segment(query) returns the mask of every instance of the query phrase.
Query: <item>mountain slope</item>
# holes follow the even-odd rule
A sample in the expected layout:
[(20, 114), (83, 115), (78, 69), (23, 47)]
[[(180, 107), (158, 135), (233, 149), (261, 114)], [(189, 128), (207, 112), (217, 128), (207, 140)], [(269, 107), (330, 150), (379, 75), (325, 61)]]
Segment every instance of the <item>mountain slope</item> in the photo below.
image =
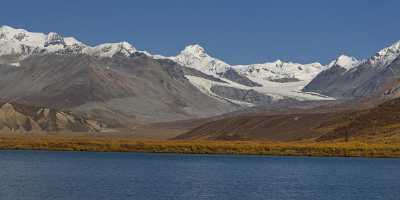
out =
[(210, 116), (235, 110), (238, 106), (234, 104), (209, 97), (193, 87), (185, 77), (185, 73), (182, 67), (173, 62), (153, 59), (145, 55), (133, 57), (127, 57), (123, 55), (116, 55), (111, 58), (105, 57), (95, 57), (87, 55), (68, 55), (48, 54), (37, 56), (32, 56), (22, 61), (19, 68), (11, 66), (0, 68), (0, 92), (4, 101), (14, 101), (26, 104), (41, 105), (65, 109), (71, 109), (75, 111), (90, 114), (95, 113), (104, 117), (115, 118), (115, 116), (125, 116), (120, 120), (129, 119), (135, 119), (139, 121), (166, 121)]
[(287, 113), (283, 112), (273, 113), (242, 114), (205, 122), (184, 134), (177, 136), (176, 139), (197, 140), (195, 139), (208, 140), (258, 140), (281, 141), (319, 141), (317, 142), (340, 140), (374, 141), (389, 142), (400, 141), (400, 128), (399, 124), (400, 120), (400, 97), (370, 108), (361, 110), (347, 109), (330, 109), (329, 106), (325, 108), (321, 107), (317, 109), (309, 110), (299, 110), (293, 113)]
[(321, 136), (329, 130), (333, 130), (336, 126), (332, 125), (324, 127), (324, 125), (340, 117), (334, 113), (309, 113), (264, 115), (260, 113), (256, 115), (244, 115), (226, 118), (206, 123), (186, 133), (175, 138), (178, 139), (224, 140), (259, 140), (282, 141), (289, 141), (309, 139)]
[(325, 134), (318, 138), (318, 141), (334, 140), (341, 139), (363, 138), (375, 140), (388, 141), (393, 141), (393, 139), (400, 139), (400, 133), (399, 135), (400, 128), (399, 124), (400, 120), (400, 99), (397, 98), (384, 103), (374, 108), (363, 111), (357, 112), (342, 118), (341, 120), (346, 121), (345, 125), (344, 125)]

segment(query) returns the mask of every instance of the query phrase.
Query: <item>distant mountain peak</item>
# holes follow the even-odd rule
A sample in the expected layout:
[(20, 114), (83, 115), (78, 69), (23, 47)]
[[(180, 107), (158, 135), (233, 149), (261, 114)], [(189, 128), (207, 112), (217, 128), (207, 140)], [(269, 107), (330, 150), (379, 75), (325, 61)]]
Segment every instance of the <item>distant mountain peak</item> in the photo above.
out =
[(66, 48), (75, 47), (79, 46), (79, 48), (75, 48), (77, 52), (86, 47), (86, 45), (72, 37), (65, 38), (59, 34), (54, 32), (46, 33), (48, 34), (43, 33), (31, 32), (24, 29), (19, 29), (8, 26), (0, 26), (0, 55), (18, 55), (22, 59), (28, 56), (33, 54), (42, 53), (57, 52), (65, 50)]
[[(75, 53), (84, 53), (96, 56), (105, 57), (111, 57), (118, 53), (129, 56), (138, 51), (137, 49), (127, 42), (109, 43), (102, 44), (92, 47), (86, 45), (73, 37), (64, 37), (55, 32), (46, 33), (48, 34), (31, 32), (24, 29), (18, 29), (4, 25), (0, 27), (0, 55), (14, 54), (27, 56), (35, 52), (59, 52), (64, 50), (67, 48)], [(69, 50), (64, 52), (70, 52)], [(32, 50), (36, 49), (36, 51)]]
[(390, 46), (383, 49), (377, 53), (377, 55), (381, 55), (382, 57), (382, 55), (393, 54), (398, 54), (400, 49), (400, 41), (398, 41), (396, 42)]
[(349, 56), (344, 54), (343, 54), (329, 64), (328, 67), (331, 67), (335, 65), (339, 66), (347, 70), (351, 69), (361, 64), (361, 61), (354, 57)]
[(206, 54), (206, 52), (204, 48), (198, 44), (192, 44), (194, 45), (189, 45), (184, 48), (185, 49), (180, 52), (184, 54), (201, 55)]
[(115, 43), (106, 43), (98, 45), (94, 47), (91, 47), (85, 48), (83, 52), (90, 55), (104, 57), (111, 57), (118, 53), (120, 53), (126, 56), (129, 56), (138, 51), (137, 50), (137, 49), (129, 43), (125, 41), (121, 42)]
[(226, 72), (230, 67), (228, 64), (216, 58), (214, 58), (207, 54), (204, 48), (197, 44), (193, 44), (193, 45), (186, 46), (177, 56), (171, 58), (175, 61), (185, 66), (191, 67), (203, 72), (207, 74), (211, 74), (213, 75)]
[(396, 58), (400, 56), (400, 41), (398, 41), (393, 44), (381, 50), (374, 55), (369, 60), (370, 63), (377, 67), (385, 67), (395, 60)]

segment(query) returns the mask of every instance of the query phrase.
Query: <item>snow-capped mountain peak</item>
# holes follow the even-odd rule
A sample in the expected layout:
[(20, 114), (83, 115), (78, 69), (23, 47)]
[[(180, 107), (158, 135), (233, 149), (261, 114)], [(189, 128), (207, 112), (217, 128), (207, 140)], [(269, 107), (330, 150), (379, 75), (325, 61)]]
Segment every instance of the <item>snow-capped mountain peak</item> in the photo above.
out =
[(171, 57), (171, 59), (181, 64), (182, 65), (189, 67), (194, 68), (207, 74), (215, 75), (217, 74), (226, 72), (230, 67), (228, 64), (218, 59), (214, 58), (207, 54), (204, 48), (197, 44), (193, 45), (190, 45), (180, 52), (180, 54), (174, 57)]
[(207, 55), (204, 48), (202, 47), (198, 44), (193, 44), (195, 45), (190, 45), (185, 47), (184, 50), (181, 51), (181, 54), (187, 54), (195, 56), (205, 56)]
[[(111, 57), (118, 53), (127, 56), (129, 56), (137, 52), (136, 48), (127, 42), (109, 43), (102, 44), (92, 47), (84, 44), (73, 37), (64, 37), (57, 33), (53, 32), (47, 33), (49, 34), (30, 32), (23, 29), (18, 29), (8, 26), (0, 26), (0, 55), (11, 55), (9, 54), (21, 55), (21, 59), (32, 54), (40, 52), (42, 53), (49, 52), (56, 52), (61, 53), (65, 52), (76, 53), (83, 53), (95, 56), (104, 57)], [(140, 51), (144, 54), (149, 55), (149, 53)]]
[(339, 66), (347, 70), (349, 70), (361, 64), (362, 62), (356, 58), (355, 57), (351, 57), (346, 55), (341, 55), (336, 59), (331, 62), (328, 66), (331, 67), (335, 65)]
[[(104, 57), (111, 57), (120, 52), (122, 55), (129, 56), (138, 51), (137, 49), (127, 42), (109, 43), (102, 44), (92, 47), (86, 45), (73, 37), (64, 37), (57, 33), (53, 32), (47, 33), (49, 34), (30, 32), (23, 29), (18, 29), (8, 26), (0, 26), (0, 55), (6, 55), (11, 54), (22, 55), (21, 59), (35, 52), (61, 52), (84, 53), (95, 56)], [(141, 52), (147, 55), (151, 55), (146, 52)]]
[(89, 47), (84, 49), (83, 52), (88, 54), (90, 55), (104, 57), (111, 57), (118, 53), (120, 53), (126, 56), (129, 56), (138, 51), (135, 49), (137, 48), (133, 47), (130, 43), (123, 41), (125, 42), (113, 43), (107, 43), (98, 45), (94, 47)]
[(29, 32), (23, 29), (16, 29), (12, 27), (8, 26), (2, 26), (0, 29), (0, 40), (4, 41), (5, 42), (12, 42), (24, 45), (35, 47), (43, 47), (46, 39), (47, 37), (48, 36), (42, 33), (37, 33)]
[(24, 29), (18, 29), (8, 26), (0, 26), (0, 41), (5, 42), (12, 42), (16, 44), (29, 46), (31, 47), (38, 48), (36, 47), (43, 48), (52, 45), (61, 45), (66, 46), (64, 45), (84, 44), (72, 37), (64, 38), (60, 34), (53, 32), (46, 34), (42, 33), (30, 32)]
[[(81, 42), (72, 37), (65, 38), (59, 34), (54, 32), (51, 32), (47, 34), (42, 33), (30, 32), (24, 29), (18, 29), (8, 26), (0, 26), (0, 55), (8, 55), (13, 54), (21, 56), (21, 59), (35, 53), (56, 52), (66, 49), (64, 48), (76, 49), (79, 51), (87, 46)], [(78, 46), (80, 48), (74, 48)]]
[(375, 66), (378, 67), (385, 67), (391, 63), (398, 57), (400, 56), (400, 41), (397, 41), (397, 42), (388, 47), (385, 48), (376, 53), (376, 54), (369, 59), (369, 62)]

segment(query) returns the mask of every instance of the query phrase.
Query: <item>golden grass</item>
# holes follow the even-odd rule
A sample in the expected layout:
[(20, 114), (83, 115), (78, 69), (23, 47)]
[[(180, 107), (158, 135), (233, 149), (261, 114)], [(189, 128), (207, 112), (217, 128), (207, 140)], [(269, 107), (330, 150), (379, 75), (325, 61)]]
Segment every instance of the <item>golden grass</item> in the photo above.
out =
[(362, 157), (400, 157), (400, 143), (389, 144), (381, 143), (345, 142), (324, 143), (308, 142), (284, 142), (250, 141), (186, 141), (164, 140), (137, 140), (126, 137), (118, 137), (79, 135), (70, 136), (50, 135), (0, 135), (0, 149), (35, 150), (75, 151), (130, 152), (180, 153), (191, 154), (236, 154), (259, 155), (296, 156), (327, 156)]

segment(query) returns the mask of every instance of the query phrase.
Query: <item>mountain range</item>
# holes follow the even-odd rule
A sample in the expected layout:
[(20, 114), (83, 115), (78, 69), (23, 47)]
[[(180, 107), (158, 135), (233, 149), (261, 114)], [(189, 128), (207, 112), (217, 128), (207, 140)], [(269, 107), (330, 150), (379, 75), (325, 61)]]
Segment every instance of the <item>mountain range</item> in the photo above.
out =
[(56, 33), (37, 33), (5, 26), (0, 26), (0, 101), (14, 104), (53, 109), (68, 113), (112, 127), (121, 127), (130, 128), (148, 124), (212, 118), (229, 115), (240, 115), (244, 113), (260, 113), (271, 108), (275, 111), (302, 105), (310, 109), (324, 105), (335, 111), (357, 101), (372, 102), (383, 102), (397, 97), (399, 86), (398, 76), (400, 65), (400, 41), (379, 51), (368, 59), (360, 60), (350, 56), (342, 55), (326, 65), (318, 63), (301, 64), (292, 62), (277, 61), (258, 64), (238, 65), (231, 65), (207, 53), (205, 49), (197, 44), (187, 46), (178, 55), (170, 57), (152, 54), (146, 51), (138, 50), (128, 42), (108, 43), (91, 46), (72, 37), (64, 37)]

